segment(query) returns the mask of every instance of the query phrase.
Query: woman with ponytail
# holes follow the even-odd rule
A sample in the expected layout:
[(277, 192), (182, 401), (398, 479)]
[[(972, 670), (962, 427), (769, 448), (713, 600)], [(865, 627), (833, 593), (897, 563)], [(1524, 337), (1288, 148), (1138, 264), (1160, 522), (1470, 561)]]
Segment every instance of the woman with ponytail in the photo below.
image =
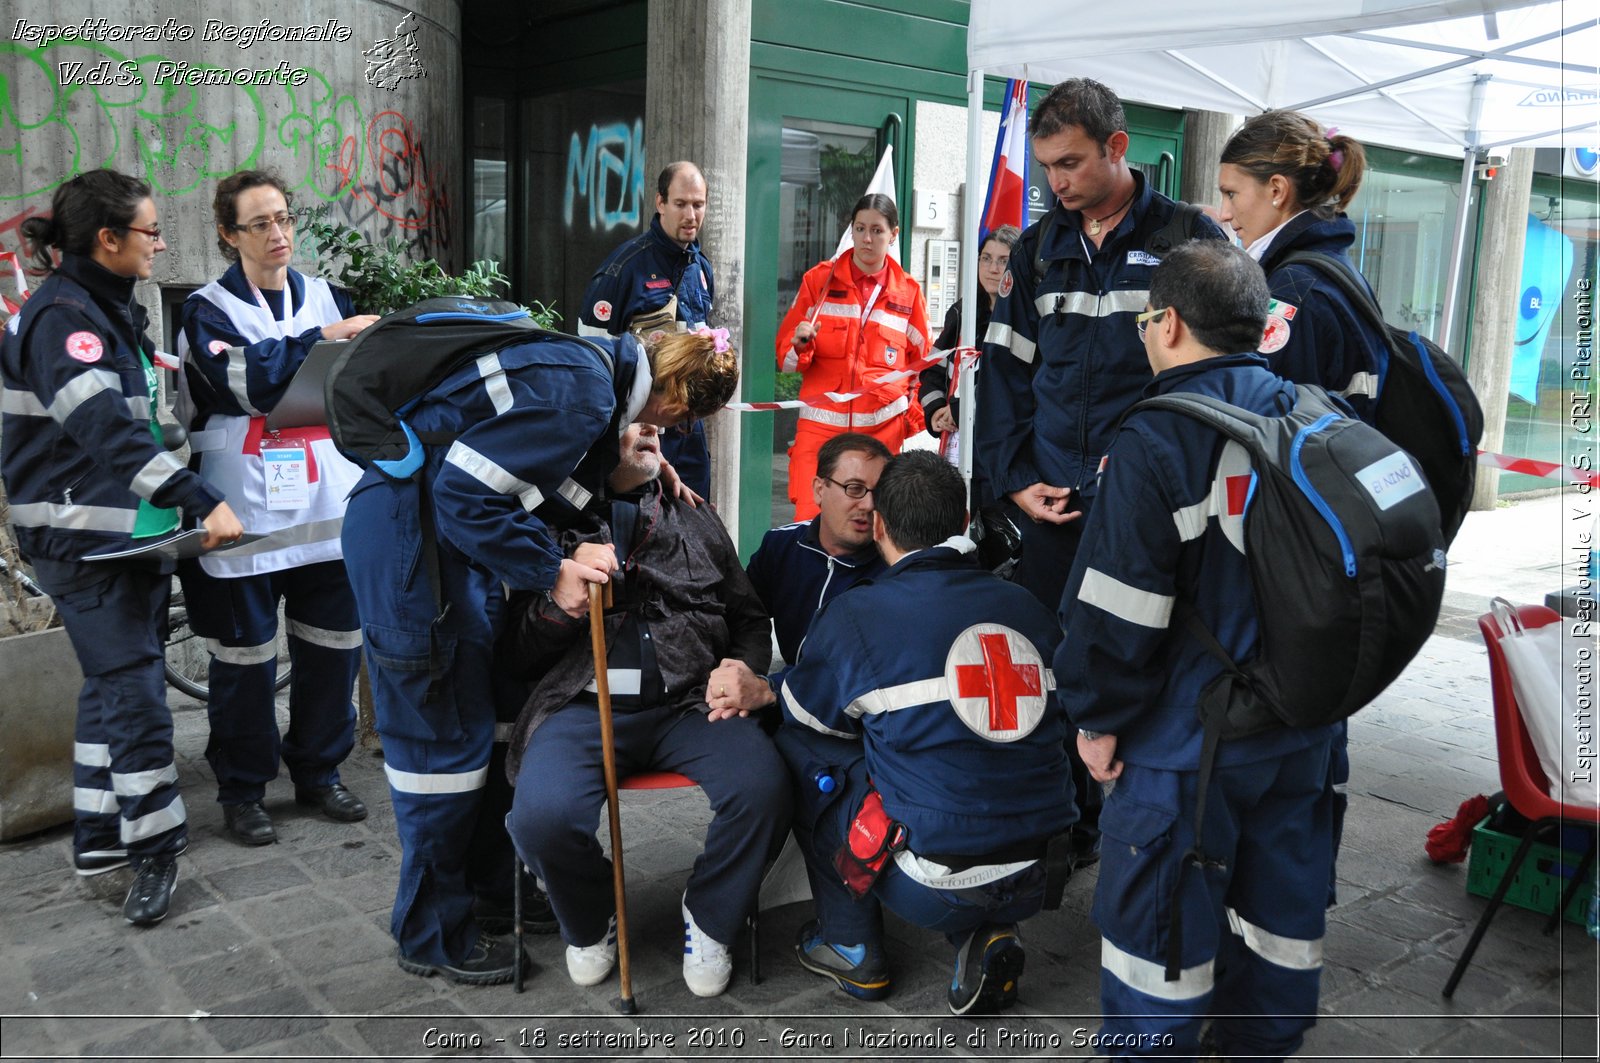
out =
[(1328, 256), (1353, 269), (1347, 252), (1355, 239), (1355, 228), (1344, 213), (1358, 191), (1367, 165), (1362, 144), (1295, 111), (1277, 110), (1254, 116), (1235, 132), (1223, 149), (1218, 181), (1222, 199), (1221, 220), (1232, 226), (1248, 252), (1262, 264), (1274, 300), (1260, 351), (1278, 374), (1297, 382), (1318, 385), (1345, 398), (1360, 417), (1370, 422), (1377, 393), (1378, 371), (1386, 358), (1386, 341), (1315, 265), (1284, 262), (1291, 254), (1307, 252)]

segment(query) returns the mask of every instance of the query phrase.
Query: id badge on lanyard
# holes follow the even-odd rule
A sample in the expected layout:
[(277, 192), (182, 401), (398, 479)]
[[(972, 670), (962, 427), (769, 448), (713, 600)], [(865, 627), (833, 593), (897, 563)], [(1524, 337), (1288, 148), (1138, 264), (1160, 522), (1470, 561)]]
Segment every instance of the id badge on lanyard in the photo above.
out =
[(261, 452), (264, 481), (264, 496), (268, 510), (289, 510), (306, 508), (310, 503), (311, 486), (308, 458), (308, 443), (301, 439), (275, 438), (261, 442)]

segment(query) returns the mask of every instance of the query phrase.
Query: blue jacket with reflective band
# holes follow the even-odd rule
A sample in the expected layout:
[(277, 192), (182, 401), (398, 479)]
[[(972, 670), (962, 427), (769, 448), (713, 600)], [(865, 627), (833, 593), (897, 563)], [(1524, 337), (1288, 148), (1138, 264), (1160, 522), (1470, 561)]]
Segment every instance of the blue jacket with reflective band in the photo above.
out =
[[(423, 439), (434, 433), (454, 438), (452, 443), (426, 446), (421, 475), (424, 488), (430, 492), (438, 539), (512, 588), (542, 590), (553, 586), (563, 555), (548, 528), (575, 522), (592, 499), (603, 496), (606, 478), (618, 461), (618, 435), (644, 405), (649, 393), (648, 369), (641, 378), (642, 349), (632, 337), (587, 340), (551, 339), (515, 344), (466, 364), (425, 394), (403, 419)], [(384, 479), (380, 472), (369, 468), (351, 496)], [(612, 352), (614, 375), (590, 343)]]
[(1355, 227), (1344, 214), (1324, 220), (1308, 210), (1288, 222), (1261, 259), (1273, 298), (1294, 308), (1293, 317), (1284, 322), (1288, 329), (1287, 341), (1278, 351), (1264, 352), (1273, 371), (1294, 382), (1315, 385), (1344, 398), (1361, 419), (1372, 424), (1377, 388), (1389, 358), (1386, 337), (1372, 327), (1336, 286), (1314, 267), (1306, 264), (1278, 265), (1289, 253), (1314, 252), (1336, 258), (1349, 265), (1348, 251), (1355, 239)]
[[(1129, 415), (1111, 445), (1095, 508), (1087, 523), (1059, 612), (1065, 634), (1054, 660), (1061, 698), (1075, 726), (1118, 736), (1117, 757), (1130, 763), (1171, 770), (1198, 770), (1202, 731), (1196, 713), (1202, 691), (1222, 672), (1222, 666), (1172, 612), (1177, 601), (1187, 602), (1236, 663), (1248, 662), (1258, 652), (1259, 630), (1243, 536), (1243, 523), (1253, 479), (1247, 452), (1205, 425), (1175, 412), (1148, 410)], [(1258, 414), (1276, 415), (1294, 408), (1294, 386), (1269, 371), (1260, 355), (1238, 353), (1165, 370), (1147, 386), (1145, 396), (1184, 392), (1211, 396)], [(1221, 743), (1218, 764), (1254, 762), (1322, 740), (1329, 728), (1283, 729)]]
[[(74, 561), (88, 553), (130, 543), (141, 497), (160, 508), (182, 508), (189, 518), (201, 520), (224, 499), (154, 440), (149, 385), (139, 351), (154, 351), (145, 335), (147, 313), (133, 298), (134, 279), (109, 272), (89, 258), (66, 253), (57, 269), (31, 296), (0, 338), (0, 372), (4, 388), (0, 403), (0, 474), (4, 479), (19, 547), (26, 557)], [(68, 341), (75, 343), (81, 357), (69, 355)]]
[[(1033, 265), (1043, 222), (1028, 227), (1015, 249), (983, 345), (976, 456), (998, 497), (1041, 482), (1094, 495), (1096, 471), (1118, 421), (1150, 379), (1151, 370), (1133, 320), (1146, 306), (1151, 273), (1160, 260), (1145, 250), (1146, 240), (1172, 218), (1174, 202), (1151, 189), (1135, 170), (1136, 191), (1131, 209), (1096, 249), (1080, 229), (1082, 215), (1056, 204), (1043, 256), (1048, 268), (1036, 290)], [(1221, 239), (1221, 231), (1207, 218), (1197, 218), (1197, 233)]]
[(846, 589), (879, 576), (887, 567), (875, 544), (870, 543), (857, 552), (831, 556), (820, 543), (815, 519), (770, 529), (750, 559), (746, 572), (772, 618), (778, 645), (785, 662), (791, 665), (797, 660), (801, 643), (818, 609)]
[[(863, 739), (867, 769), (890, 816), (908, 826), (912, 852), (978, 856), (1058, 834), (1076, 819), (1066, 756), (1066, 716), (1051, 687), (1049, 665), (1060, 635), (1056, 622), (1028, 591), (977, 567), (971, 541), (960, 538), (906, 556), (876, 580), (828, 601), (817, 614), (779, 696), (787, 725)], [(985, 669), (978, 639), (1002, 626), (1030, 646), (1005, 649), (999, 672), (1014, 662), (1042, 694), (1042, 710), (1035, 698), (1031, 715), (1015, 701), (995, 707), (1015, 710), (1018, 721), (1032, 725), (982, 734), (957, 711), (950, 698), (959, 694), (980, 723), (989, 717), (987, 692), (1016, 678)], [(952, 693), (948, 677), (954, 676), (959, 688)]]

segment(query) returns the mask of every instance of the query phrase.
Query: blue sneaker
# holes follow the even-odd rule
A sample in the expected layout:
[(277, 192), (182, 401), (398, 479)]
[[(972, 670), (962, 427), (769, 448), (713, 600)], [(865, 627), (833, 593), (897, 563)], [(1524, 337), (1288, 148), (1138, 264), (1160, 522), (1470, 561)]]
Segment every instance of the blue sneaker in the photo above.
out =
[(1023, 972), (1025, 957), (1016, 925), (985, 925), (978, 926), (957, 952), (955, 972), (948, 996), (949, 1008), (954, 1015), (991, 1015), (1011, 1006), (1017, 999), (1017, 982)]
[(796, 953), (801, 965), (808, 970), (831, 979), (847, 994), (855, 998), (868, 1001), (881, 1000), (889, 994), (890, 980), (885, 957), (880, 946), (873, 944), (841, 945), (823, 941), (818, 920), (814, 920), (801, 927), (796, 944)]

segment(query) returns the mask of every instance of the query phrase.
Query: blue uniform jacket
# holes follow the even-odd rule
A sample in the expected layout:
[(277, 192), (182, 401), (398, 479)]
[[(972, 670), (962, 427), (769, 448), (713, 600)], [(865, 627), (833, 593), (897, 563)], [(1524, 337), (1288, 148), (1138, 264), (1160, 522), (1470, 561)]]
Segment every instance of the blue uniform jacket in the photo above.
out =
[[(1048, 269), (1036, 289), (1033, 266), (1042, 223), (1028, 227), (1012, 256), (983, 345), (978, 396), (979, 429), (975, 455), (998, 498), (1038, 482), (1075, 489), (1087, 498), (1095, 494), (1095, 473), (1118, 421), (1150, 379), (1150, 368), (1133, 319), (1146, 306), (1151, 273), (1160, 260), (1145, 250), (1146, 240), (1172, 218), (1174, 202), (1151, 189), (1135, 170), (1136, 191), (1132, 208), (1096, 249), (1081, 230), (1081, 214), (1056, 205), (1043, 256)], [(1221, 231), (1206, 217), (1198, 219), (1196, 232), (1221, 239)]]
[[(684, 248), (665, 234), (657, 214), (643, 233), (619, 245), (597, 269), (584, 293), (577, 334), (587, 337), (623, 335), (634, 317), (661, 309), (674, 294), (678, 297), (676, 318), (692, 328), (706, 324), (714, 301), (714, 277), (711, 264), (697, 241)], [(697, 420), (662, 431), (662, 453), (685, 482), (704, 497), (710, 494), (709, 452), (703, 422)]]
[[(800, 647), (814, 616), (822, 606), (846, 589), (879, 576), (887, 567), (877, 547), (870, 543), (857, 552), (835, 556), (828, 553), (820, 543), (815, 519), (770, 529), (749, 561), (746, 572), (773, 621), (777, 642), (784, 661), (791, 666), (798, 658)], [(781, 673), (773, 677), (775, 690), (781, 683)]]
[[(1128, 417), (1115, 438), (1101, 479), (1099, 500), (1089, 518), (1060, 607), (1064, 637), (1054, 659), (1061, 697), (1075, 726), (1118, 736), (1117, 756), (1129, 763), (1170, 770), (1198, 769), (1202, 731), (1195, 714), (1201, 693), (1223, 668), (1172, 613), (1176, 601), (1188, 602), (1235, 662), (1248, 662), (1258, 651), (1259, 630), (1243, 540), (1243, 520), (1252, 477), (1247, 452), (1205, 425), (1172, 411), (1142, 411)], [(1270, 372), (1259, 355), (1239, 353), (1172, 368), (1155, 377), (1145, 395), (1187, 392), (1211, 396), (1259, 414), (1278, 414), (1294, 408), (1294, 386)], [(1283, 729), (1221, 744), (1218, 764), (1249, 763), (1325, 739), (1329, 728)]]
[(1294, 382), (1320, 386), (1329, 392), (1343, 396), (1360, 418), (1371, 424), (1379, 379), (1388, 362), (1387, 338), (1368, 323), (1337, 287), (1314, 267), (1305, 264), (1277, 265), (1287, 255), (1297, 252), (1315, 252), (1340, 259), (1349, 266), (1348, 250), (1355, 240), (1355, 228), (1345, 215), (1323, 220), (1308, 210), (1291, 220), (1275, 238), (1262, 259), (1278, 318), (1291, 312), (1280, 324), (1287, 329), (1287, 341), (1276, 351), (1266, 352), (1265, 348), (1276, 345), (1270, 334), (1263, 350), (1273, 371)]
[[(194, 388), (192, 392), (199, 417), (215, 414), (249, 416), (255, 411), (271, 412), (281, 400), (291, 380), (315, 344), (324, 338), (321, 326), (310, 328), (298, 335), (249, 344), (223, 310), (207, 300), (192, 295), (182, 305), (181, 324), (189, 342), (192, 363), (204, 377), (209, 388)], [(213, 353), (213, 346), (220, 342), (223, 348), (244, 347), (244, 388), (252, 409), (244, 408), (235, 395), (229, 373), (229, 361), (226, 353)], [(248, 304), (256, 299), (239, 263), (235, 263), (219, 279), (220, 285)], [(292, 268), (287, 273), (286, 296), (291, 300), (289, 312), (296, 310), (305, 302), (305, 278)], [(357, 313), (346, 291), (330, 285), (335, 303), (345, 318)], [(266, 296), (273, 316), (280, 316), (284, 307), (270, 305), (274, 296)]]
[(224, 499), (153, 437), (150, 385), (154, 370), (146, 368), (140, 353), (155, 350), (145, 335), (148, 315), (133, 298), (134, 279), (115, 275), (88, 258), (69, 253), (11, 321), (0, 340), (0, 372), (5, 390), (0, 398), (0, 473), (4, 479), (19, 547), (25, 556), (73, 562), (90, 552), (130, 542), (141, 498), (160, 508), (181, 507), (190, 518), (201, 520)]
[[(438, 539), (513, 589), (545, 590), (553, 586), (563, 555), (549, 528), (578, 522), (591, 500), (603, 494), (605, 478), (617, 464), (618, 436), (649, 398), (650, 378), (640, 345), (632, 337), (583, 341), (556, 339), (514, 344), (496, 353), (497, 372), (486, 372), (482, 358), (461, 368), (426, 394), (406, 419), (417, 434), (455, 434), (454, 443), (428, 447), (421, 482), (429, 490)], [(381, 474), (369, 468), (351, 496), (383, 480)], [(589, 346), (590, 342), (615, 353), (613, 372)]]
[(1066, 757), (1066, 716), (1053, 691), (1049, 662), (1061, 635), (1055, 621), (1028, 591), (977, 567), (970, 541), (959, 538), (905, 557), (874, 582), (828, 602), (817, 615), (781, 692), (786, 724), (864, 741), (865, 764), (889, 814), (909, 828), (909, 848), (915, 853), (980, 856), (1056, 835), (1074, 820), (1073, 790)]

